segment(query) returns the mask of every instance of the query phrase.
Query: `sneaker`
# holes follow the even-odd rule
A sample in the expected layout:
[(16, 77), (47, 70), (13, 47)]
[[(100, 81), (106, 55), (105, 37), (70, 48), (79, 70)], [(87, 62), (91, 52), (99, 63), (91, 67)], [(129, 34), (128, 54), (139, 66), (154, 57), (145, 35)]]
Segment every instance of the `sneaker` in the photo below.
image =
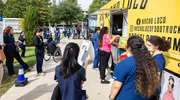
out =
[(94, 70), (99, 71), (99, 69), (97, 68), (91, 68)]
[(42, 73), (38, 73), (37, 76), (45, 76), (45, 74), (41, 72)]
[(6, 67), (5, 72), (8, 72), (8, 68), (7, 69)]
[(111, 82), (106, 80), (101, 80), (101, 84), (109, 84)]
[(46, 71), (42, 71), (42, 73), (46, 73)]
[(14, 77), (18, 77), (17, 76), (16, 74), (14, 74), (10, 76)]
[(33, 69), (29, 67), (28, 68), (27, 70), (30, 71)]

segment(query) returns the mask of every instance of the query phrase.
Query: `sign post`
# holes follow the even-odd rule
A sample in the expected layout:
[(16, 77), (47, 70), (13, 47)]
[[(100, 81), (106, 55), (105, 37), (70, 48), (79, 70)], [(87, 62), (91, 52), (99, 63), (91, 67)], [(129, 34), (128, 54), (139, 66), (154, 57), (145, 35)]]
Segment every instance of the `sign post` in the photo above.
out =
[(3, 18), (1, 14), (0, 17), (0, 45), (3, 45)]
[[(88, 52), (88, 54), (90, 58), (90, 60), (93, 60), (94, 56), (94, 51), (93, 46), (91, 42), (92, 41), (86, 40), (84, 40), (81, 46), (78, 58), (78, 63), (81, 65), (83, 65), (82, 60), (82, 58), (85, 58), (83, 56), (85, 52)], [(85, 53), (85, 55), (86, 55), (86, 54)]]

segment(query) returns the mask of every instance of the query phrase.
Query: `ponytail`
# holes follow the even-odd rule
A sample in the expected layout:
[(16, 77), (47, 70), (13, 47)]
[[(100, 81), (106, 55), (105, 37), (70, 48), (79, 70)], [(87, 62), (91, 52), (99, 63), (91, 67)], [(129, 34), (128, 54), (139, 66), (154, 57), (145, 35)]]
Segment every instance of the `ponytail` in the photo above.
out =
[(143, 39), (141, 37), (137, 36), (133, 36), (129, 38), (127, 42), (127, 47), (129, 48), (130, 46), (132, 52), (135, 59), (136, 64), (136, 68), (135, 79), (136, 89), (139, 94), (144, 97), (150, 97), (156, 93), (158, 86), (159, 88), (158, 72), (158, 68), (156, 63), (154, 59), (151, 55), (144, 43)]
[(36, 34), (37, 32), (37, 28), (34, 33), (33, 38)]
[(108, 28), (109, 27), (103, 27), (100, 32), (99, 36), (98, 37), (98, 41), (97, 41), (98, 43), (98, 47), (101, 47), (102, 45), (103, 37), (105, 33), (106, 35)]
[(38, 32), (38, 33), (43, 31), (42, 28), (37, 28), (34, 33), (33, 38), (35, 36), (37, 32)]
[(159, 49), (162, 51), (168, 51), (171, 47), (171, 46), (170, 42), (163, 39), (162, 38), (163, 44), (159, 46)]
[(162, 37), (156, 36), (152, 36), (146, 41), (148, 41), (155, 46), (159, 46), (159, 50), (164, 51), (168, 51), (171, 47), (171, 46), (170, 42), (165, 40), (165, 39), (160, 38)]

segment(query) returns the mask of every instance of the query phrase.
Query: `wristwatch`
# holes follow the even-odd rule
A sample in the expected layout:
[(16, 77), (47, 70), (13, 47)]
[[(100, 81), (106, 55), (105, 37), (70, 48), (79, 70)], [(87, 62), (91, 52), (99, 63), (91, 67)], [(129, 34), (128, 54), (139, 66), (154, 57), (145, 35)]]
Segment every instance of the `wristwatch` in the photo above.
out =
[(109, 94), (109, 99), (111, 100), (115, 100), (114, 99), (110, 97), (110, 96)]

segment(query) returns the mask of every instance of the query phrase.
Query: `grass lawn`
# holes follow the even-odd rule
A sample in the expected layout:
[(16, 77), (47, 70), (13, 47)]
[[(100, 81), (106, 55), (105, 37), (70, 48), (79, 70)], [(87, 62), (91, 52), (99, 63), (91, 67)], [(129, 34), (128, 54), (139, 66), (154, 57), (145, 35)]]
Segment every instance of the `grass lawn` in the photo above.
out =
[[(8, 75), (8, 72), (4, 72), (2, 83), (1, 92), (0, 96), (1, 96), (8, 91), (8, 89), (12, 87), (14, 84), (15, 80), (17, 80), (17, 77), (14, 77), (14, 78)], [(26, 51), (25, 54), (26, 58), (22, 58), (25, 63), (26, 63), (31, 67), (33, 67), (36, 63), (35, 48), (34, 46), (30, 47), (26, 47)], [(18, 66), (16, 67), (14, 67), (15, 74), (18, 74), (19, 69), (19, 65), (21, 65), (15, 60), (17, 59), (14, 59), (14, 63), (12, 63)], [(18, 40), (19, 34), (15, 34), (14, 36), (16, 41)], [(4, 70), (6, 69), (5, 62), (4, 60)], [(20, 52), (18, 53), (21, 54), (21, 49), (19, 47)], [(61, 36), (61, 40), (63, 37), (64, 36)], [(27, 71), (24, 71), (25, 74)]]
[[(17, 80), (17, 77), (12, 77), (8, 75), (8, 72), (4, 72), (2, 84), (1, 91), (1, 97), (10, 87), (11, 89), (12, 85), (14, 85), (15, 80)], [(35, 47), (26, 47), (26, 54), (25, 52), (26, 58), (23, 58), (23, 61), (27, 63), (30, 67), (34, 66), (34, 65), (36, 62), (35, 52), (34, 51)], [(14, 67), (15, 74), (18, 74), (19, 66), (20, 64), (15, 60), (17, 59), (14, 59), (14, 63), (12, 63), (18, 66), (16, 67)], [(4, 64), (4, 71), (6, 69), (5, 62)], [(25, 74), (27, 71), (24, 71)], [(21, 55), (21, 52), (20, 53)]]

